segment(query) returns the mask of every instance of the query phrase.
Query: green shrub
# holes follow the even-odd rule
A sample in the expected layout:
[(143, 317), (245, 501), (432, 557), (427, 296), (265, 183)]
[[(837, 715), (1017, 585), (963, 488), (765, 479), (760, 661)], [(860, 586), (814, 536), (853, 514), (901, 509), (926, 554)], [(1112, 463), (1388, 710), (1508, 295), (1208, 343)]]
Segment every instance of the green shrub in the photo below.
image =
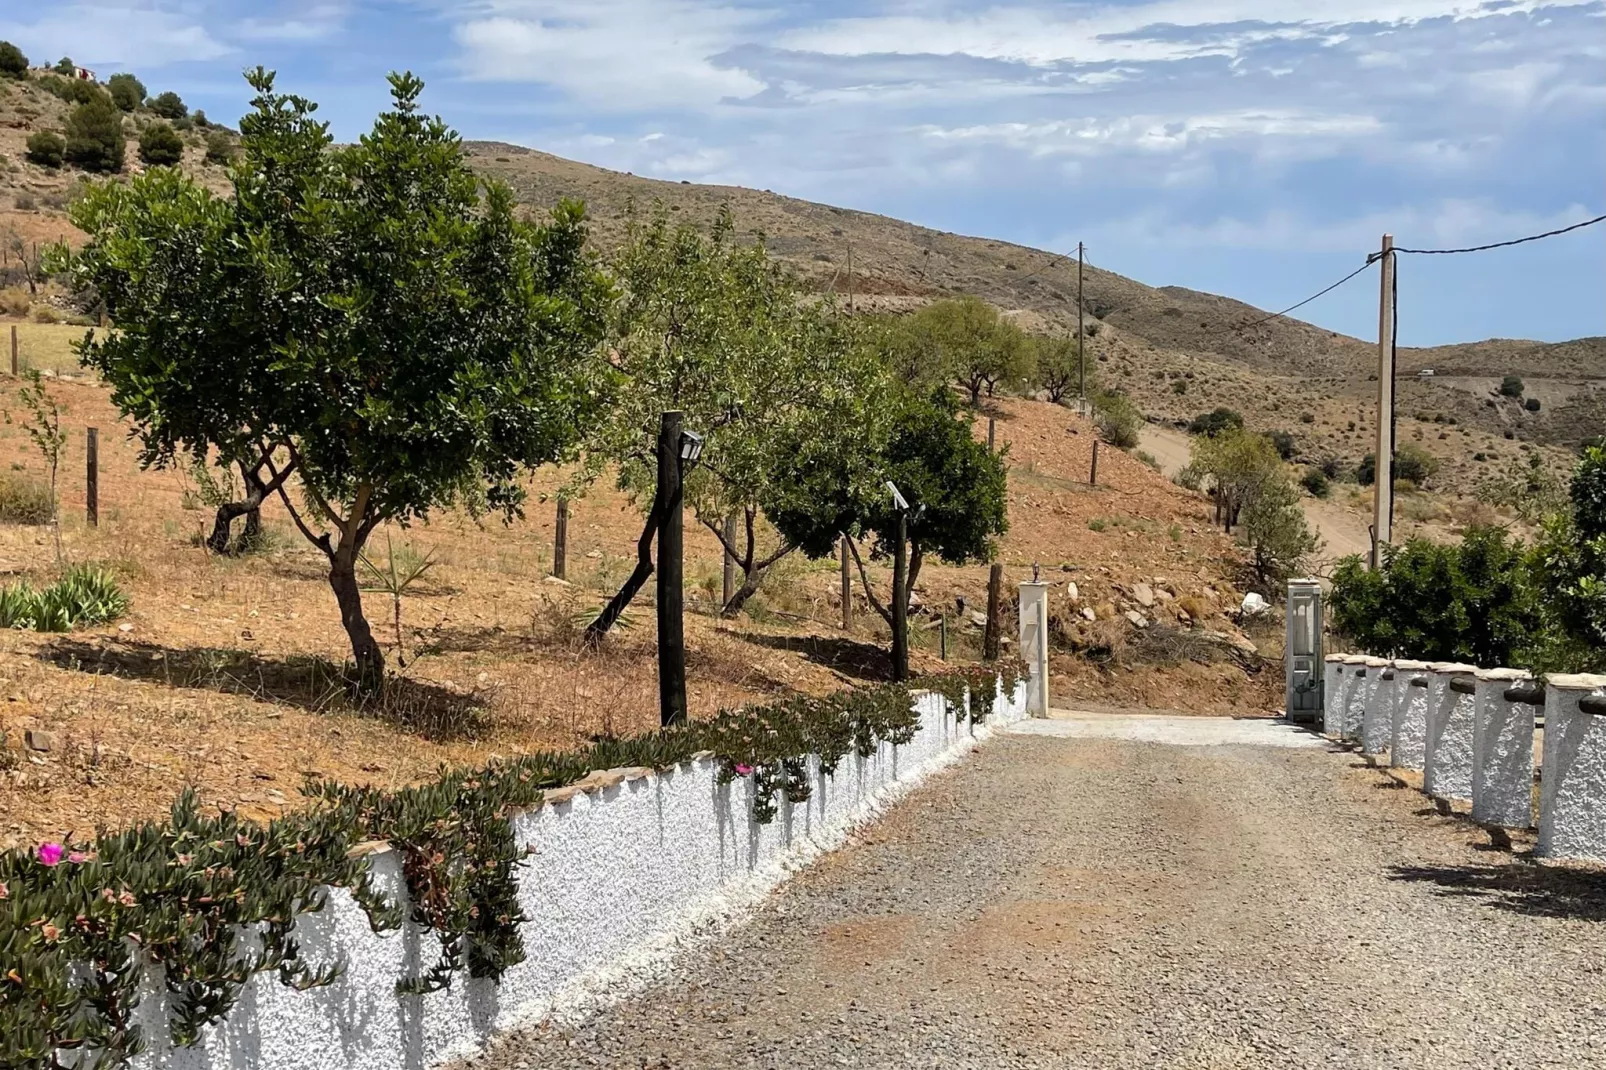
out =
[(1242, 429), (1244, 425), (1244, 418), (1239, 412), (1223, 407), (1219, 407), (1210, 412), (1197, 415), (1188, 425), (1187, 429), (1190, 434), (1210, 436), (1226, 431)]
[(1294, 457), (1297, 451), (1296, 440), (1290, 432), (1277, 430), (1264, 433), (1265, 437), (1271, 442), (1282, 460), (1287, 461)]
[(1528, 397), (1524, 403), (1524, 408), (1529, 412), (1539, 412), (1541, 409), (1541, 402), (1539, 398), (1535, 397)]
[(140, 157), (145, 164), (152, 166), (170, 166), (178, 164), (182, 159), (184, 146), (179, 134), (167, 122), (151, 122), (141, 133), (139, 141)]
[(1499, 388), (1499, 393), (1504, 396), (1511, 397), (1520, 397), (1524, 393), (1525, 385), (1521, 378), (1513, 374), (1508, 374), (1503, 379)]
[(52, 131), (37, 131), (29, 136), (26, 143), (26, 156), (29, 161), (48, 168), (59, 168), (64, 162), (66, 143), (62, 136)]
[(1180, 378), (1172, 380), (1171, 389), (1174, 394), (1179, 395), (1187, 394), (1187, 380)]
[(71, 112), (66, 125), (65, 159), (89, 172), (118, 172), (124, 167), (125, 143), (121, 114), (104, 93), (79, 105)]
[(165, 91), (149, 101), (149, 109), (162, 118), (173, 120), (183, 119), (188, 115), (188, 110), (179, 95), (172, 91)]
[(1110, 444), (1122, 449), (1130, 449), (1138, 444), (1140, 431), (1144, 423), (1143, 414), (1125, 394), (1111, 391), (1100, 394), (1094, 399), (1095, 413), (1095, 423), (1102, 438)]
[(50, 523), (54, 513), (54, 507), (48, 484), (41, 481), (13, 473), (0, 475), (0, 522), (27, 525), (44, 525)]
[(71, 567), (60, 581), (37, 591), (25, 581), (18, 581), (0, 590), (0, 628), (55, 632), (69, 631), (78, 626), (92, 626), (115, 620), (126, 613), (130, 601), (112, 575), (101, 568), (80, 565)]
[(0, 41), (0, 76), (15, 78), (26, 78), (29, 66), (27, 58), (16, 45), (8, 41)]
[(1314, 497), (1324, 499), (1330, 496), (1330, 480), (1326, 473), (1320, 468), (1308, 468), (1301, 479), (1301, 486)]
[(74, 77), (76, 74), (76, 65), (73, 60), (69, 57), (64, 56), (54, 65), (53, 70), (58, 74), (68, 77)]
[(134, 74), (123, 72), (111, 76), (107, 84), (107, 89), (117, 107), (124, 112), (133, 112), (144, 102), (146, 94), (145, 86)]
[(207, 136), (205, 158), (208, 163), (219, 164), (228, 164), (233, 160), (236, 150), (232, 140), (223, 130), (214, 130)]
[(40, 80), (41, 86), (59, 98), (73, 104), (82, 104), (107, 95), (93, 83), (75, 78), (65, 78), (49, 75)]

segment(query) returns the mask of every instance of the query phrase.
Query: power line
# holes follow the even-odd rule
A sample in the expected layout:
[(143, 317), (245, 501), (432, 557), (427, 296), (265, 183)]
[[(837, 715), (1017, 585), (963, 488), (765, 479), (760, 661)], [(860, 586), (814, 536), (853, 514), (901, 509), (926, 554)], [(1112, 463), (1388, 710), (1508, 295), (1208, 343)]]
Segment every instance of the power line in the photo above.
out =
[(1211, 334), (1242, 331), (1283, 316), (1321, 297), (1349, 281), (1370, 267), (1377, 257), (1374, 253), (1366, 262), (1342, 278), (1304, 299), (1278, 312), (1272, 313), (1245, 324), (1232, 325), (1205, 332)]
[[(1606, 221), (1606, 213), (1593, 218), (1565, 227), (1516, 239), (1466, 248), (1436, 249), (1422, 249), (1396, 248), (1393, 252), (1400, 253), (1437, 255), (1458, 254), (1484, 251), (1517, 245), (1556, 236)], [(1380, 254), (1373, 254), (1374, 258)]]

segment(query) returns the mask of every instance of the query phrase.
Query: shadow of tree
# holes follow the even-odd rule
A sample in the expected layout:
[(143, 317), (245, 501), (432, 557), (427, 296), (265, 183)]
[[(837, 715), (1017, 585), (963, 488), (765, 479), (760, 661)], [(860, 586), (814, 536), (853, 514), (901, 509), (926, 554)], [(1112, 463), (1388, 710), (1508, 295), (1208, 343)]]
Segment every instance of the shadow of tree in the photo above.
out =
[(1555, 866), (1540, 866), (1519, 861), (1502, 865), (1394, 866), (1389, 875), (1391, 880), (1434, 884), (1442, 896), (1477, 900), (1492, 908), (1525, 915), (1600, 922), (1606, 922), (1606, 872), (1592, 872)]
[(381, 695), (365, 700), (355, 700), (346, 668), (321, 657), (300, 654), (276, 659), (245, 650), (221, 648), (173, 648), (131, 640), (92, 642), (61, 638), (39, 649), (34, 657), (63, 669), (162, 684), (171, 687), (243, 695), (262, 701), (287, 704), (316, 713), (349, 712), (382, 720), (435, 741), (476, 738), (488, 728), (487, 696), (476, 692), (464, 693), (433, 683), (400, 676), (390, 676)]
[(880, 682), (891, 680), (891, 655), (879, 646), (846, 638), (811, 635), (799, 636), (780, 634), (742, 632), (734, 634), (743, 641), (761, 647), (798, 653), (807, 660), (860, 680)]

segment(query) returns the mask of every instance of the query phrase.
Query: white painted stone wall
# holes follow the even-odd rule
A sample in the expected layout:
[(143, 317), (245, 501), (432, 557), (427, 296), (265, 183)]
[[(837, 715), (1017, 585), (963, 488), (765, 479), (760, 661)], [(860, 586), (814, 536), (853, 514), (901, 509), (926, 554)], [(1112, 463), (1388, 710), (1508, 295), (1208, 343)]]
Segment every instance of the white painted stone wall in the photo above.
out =
[(1471, 799), (1472, 788), (1475, 712), (1475, 696), (1452, 689), (1451, 682), (1458, 680), (1465, 685), (1474, 683), (1475, 667), (1458, 663), (1434, 663), (1431, 667), (1423, 789), (1429, 796), (1445, 799)]
[(1416, 685), (1411, 681), (1429, 682), (1428, 664), (1419, 661), (1395, 660), (1394, 665), (1396, 676), (1396, 704), (1389, 751), (1391, 767), (1418, 770), (1423, 767), (1424, 762), (1430, 688)]
[(1350, 740), (1359, 738), (1364, 718), (1367, 695), (1373, 681), (1366, 665), (1368, 657), (1351, 655), (1346, 672), (1349, 682), (1346, 689), (1343, 721), (1341, 727), (1340, 738)]
[[(272, 973), (254, 977), (231, 1014), (209, 1030), (196, 1048), (172, 1049), (160, 984), (150, 977), (140, 1011), (149, 1048), (133, 1064), (141, 1070), (417, 1070), (476, 1051), (496, 1032), (617, 998), (664, 966), (678, 946), (719, 929), (795, 870), (834, 846), (922, 778), (959, 757), (999, 724), (1025, 717), (1028, 691), (1023, 684), (1012, 696), (999, 696), (992, 718), (980, 726), (958, 723), (938, 694), (920, 697), (921, 730), (907, 746), (884, 745), (868, 760), (849, 754), (829, 778), (813, 764), (814, 792), (807, 804), (786, 805), (769, 826), (750, 822), (750, 781), (719, 785), (715, 760), (690, 761), (668, 772), (634, 771), (614, 785), (531, 811), (514, 819), (518, 843), (534, 851), (519, 877), (527, 959), (507, 972), (500, 986), (459, 976), (448, 990), (421, 997), (395, 995), (395, 980), (435, 961), (438, 944), (427, 930), (414, 926), (376, 935), (348, 892), (332, 889), (324, 909), (299, 918), (295, 931), (309, 963), (343, 962), (345, 970), (335, 985), (305, 992), (285, 988)], [(377, 884), (386, 894), (406, 900), (398, 857), (386, 850), (373, 858)]]
[(1328, 654), (1324, 660), (1324, 705), (1321, 729), (1326, 734), (1336, 734), (1336, 728), (1340, 719), (1340, 712), (1343, 708), (1343, 698), (1345, 654)]
[(1606, 715), (1585, 713), (1578, 707), (1585, 696), (1606, 696), (1606, 675), (1553, 675), (1547, 676), (1540, 819), (1536, 854), (1546, 857), (1606, 861)]
[(1396, 689), (1396, 673), (1387, 659), (1373, 658), (1367, 660), (1367, 694), (1361, 733), (1361, 750), (1363, 754), (1376, 755), (1387, 750), (1392, 732), (1393, 711)]
[(1533, 757), (1536, 706), (1506, 701), (1505, 690), (1528, 679), (1528, 673), (1514, 668), (1478, 669), (1476, 676), (1474, 763), (1472, 790), (1472, 819), (1483, 824), (1526, 829), (1532, 825), (1534, 764)]

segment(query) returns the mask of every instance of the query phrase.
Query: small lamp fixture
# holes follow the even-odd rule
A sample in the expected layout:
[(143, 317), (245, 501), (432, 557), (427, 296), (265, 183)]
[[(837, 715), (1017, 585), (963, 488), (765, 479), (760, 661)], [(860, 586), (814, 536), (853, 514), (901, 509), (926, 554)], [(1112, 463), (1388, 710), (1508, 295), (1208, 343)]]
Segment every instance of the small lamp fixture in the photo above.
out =
[(700, 458), (703, 447), (703, 437), (695, 432), (683, 431), (681, 435), (679, 453), (680, 458), (688, 467), (696, 464)]
[(1036, 583), (1040, 582), (1040, 567), (1038, 563), (1034, 561), (1032, 568), (1032, 582)]
[(890, 492), (894, 505), (899, 511), (908, 511), (910, 507), (907, 501), (896, 486), (891, 480), (887, 480), (884, 485)]

